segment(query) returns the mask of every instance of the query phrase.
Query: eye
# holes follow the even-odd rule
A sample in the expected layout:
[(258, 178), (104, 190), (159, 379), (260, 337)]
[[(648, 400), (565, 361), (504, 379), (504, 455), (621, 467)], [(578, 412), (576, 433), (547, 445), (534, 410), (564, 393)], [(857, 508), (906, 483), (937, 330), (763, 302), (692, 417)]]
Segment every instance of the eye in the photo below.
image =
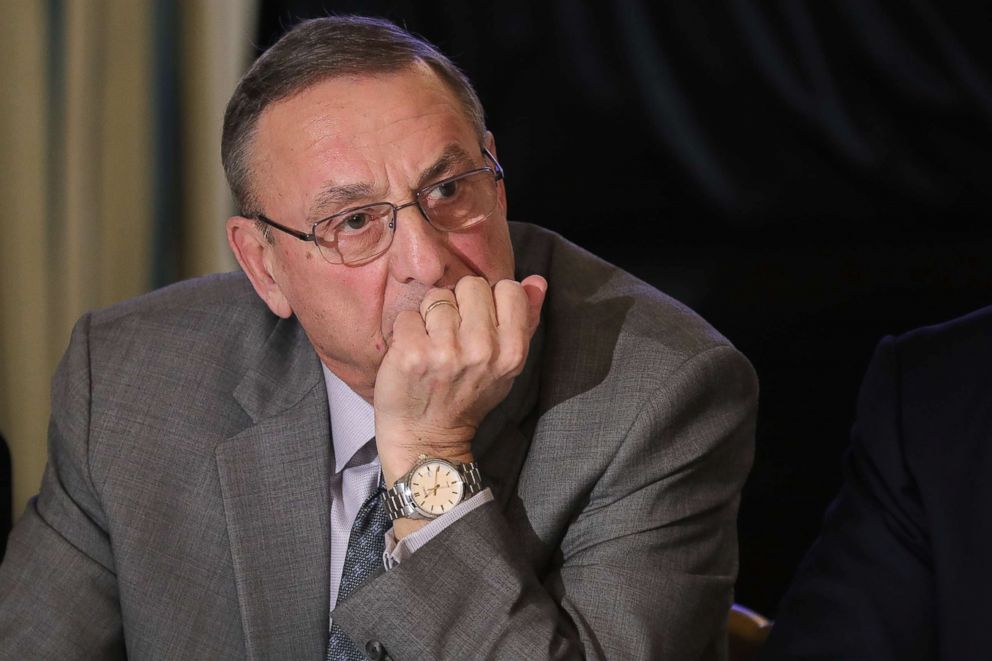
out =
[(349, 231), (358, 231), (363, 229), (372, 221), (372, 217), (370, 213), (362, 211), (363, 212), (354, 212), (349, 214), (341, 220), (338, 226), (339, 229)]
[(456, 195), (460, 186), (460, 181), (450, 181), (441, 184), (436, 187), (437, 194), (443, 198), (449, 198)]
[(459, 195), (464, 182), (459, 179), (440, 183), (429, 190), (426, 197), (429, 204), (435, 204), (451, 200)]
[(363, 234), (369, 230), (371, 226), (375, 225), (380, 215), (376, 209), (363, 207), (342, 213), (334, 218), (336, 219), (329, 224), (328, 231), (334, 235), (338, 235), (338, 240), (343, 235)]

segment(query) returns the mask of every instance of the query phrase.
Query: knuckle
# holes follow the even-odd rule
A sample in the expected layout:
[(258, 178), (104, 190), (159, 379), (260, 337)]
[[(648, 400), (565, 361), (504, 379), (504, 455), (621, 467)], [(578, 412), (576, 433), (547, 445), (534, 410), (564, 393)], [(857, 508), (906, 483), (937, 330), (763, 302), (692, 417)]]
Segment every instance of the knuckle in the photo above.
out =
[(446, 372), (451, 371), (456, 365), (457, 360), (455, 352), (451, 347), (440, 347), (433, 350), (432, 355), (432, 363), (435, 368), (441, 371)]
[(463, 354), (465, 363), (470, 366), (476, 366), (487, 365), (491, 362), (494, 355), (494, 349), (491, 343), (486, 341), (474, 341), (464, 347)]
[(527, 348), (523, 345), (515, 343), (502, 352), (501, 358), (503, 358), (504, 364), (508, 365), (512, 368), (521, 368), (526, 361), (527, 353)]
[(424, 353), (417, 347), (408, 347), (402, 354), (400, 362), (400, 367), (405, 373), (417, 375), (423, 373), (425, 364), (425, 360)]
[(518, 343), (513, 343), (502, 348), (500, 355), (500, 363), (503, 368), (503, 372), (514, 376), (518, 375), (522, 370), (526, 361), (528, 351), (525, 345)]
[(504, 367), (503, 372), (512, 376), (516, 376), (522, 372), (527, 361), (527, 355), (522, 352), (507, 356), (506, 360), (503, 364)]

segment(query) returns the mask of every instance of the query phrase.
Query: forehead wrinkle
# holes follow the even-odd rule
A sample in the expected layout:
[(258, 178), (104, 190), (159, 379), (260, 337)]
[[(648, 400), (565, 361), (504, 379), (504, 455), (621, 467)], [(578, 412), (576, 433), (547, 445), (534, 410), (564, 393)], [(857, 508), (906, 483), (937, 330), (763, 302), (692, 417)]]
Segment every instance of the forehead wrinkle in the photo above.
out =
[[(384, 199), (384, 194), (378, 191), (373, 184), (366, 182), (337, 185), (329, 181), (315, 197), (308, 214), (308, 222), (316, 222), (329, 215), (329, 210), (337, 210), (364, 203), (373, 203), (378, 201), (374, 198)], [(473, 167), (473, 159), (459, 144), (450, 144), (442, 152), (438, 159), (422, 171), (413, 190), (419, 190), (447, 175), (456, 174), (453, 170), (457, 165), (467, 169)]]

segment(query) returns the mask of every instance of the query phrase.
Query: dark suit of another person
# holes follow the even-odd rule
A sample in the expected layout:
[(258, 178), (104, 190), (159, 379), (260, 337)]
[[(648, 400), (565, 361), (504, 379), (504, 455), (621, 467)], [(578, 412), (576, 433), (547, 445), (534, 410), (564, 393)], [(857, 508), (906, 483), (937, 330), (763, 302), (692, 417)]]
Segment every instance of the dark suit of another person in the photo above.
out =
[(820, 537), (809, 552), (783, 602), (762, 659), (898, 660), (939, 659), (958, 661), (992, 658), (992, 306), (950, 322), (881, 341), (863, 382), (842, 491), (827, 513)]

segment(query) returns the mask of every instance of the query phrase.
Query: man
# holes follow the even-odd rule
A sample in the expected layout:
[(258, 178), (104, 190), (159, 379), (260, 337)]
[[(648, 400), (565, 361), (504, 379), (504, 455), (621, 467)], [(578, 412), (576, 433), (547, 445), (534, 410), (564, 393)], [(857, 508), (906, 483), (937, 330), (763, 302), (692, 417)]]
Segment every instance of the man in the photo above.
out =
[(330, 18), (302, 23), (260, 58), (239, 84), (225, 115), (223, 159), (241, 214), (228, 220), (227, 236), (244, 272), (191, 281), (83, 318), (55, 379), (49, 465), (40, 494), (13, 533), (0, 577), (0, 643), (7, 655), (98, 656), (138, 658), (344, 658), (443, 659), (500, 658), (720, 658), (736, 563), (735, 521), (739, 492), (751, 461), (756, 385), (749, 363), (691, 311), (546, 231), (507, 223), (503, 173), (478, 100), (464, 76), (434, 48), (385, 22), (359, 18)]
[(988, 658), (992, 652), (992, 612), (987, 595), (992, 584), (992, 479), (992, 306), (946, 324), (925, 328), (880, 343), (863, 382), (842, 489), (828, 512), (820, 536), (804, 560), (782, 604), (762, 658), (769, 659), (963, 660)]

